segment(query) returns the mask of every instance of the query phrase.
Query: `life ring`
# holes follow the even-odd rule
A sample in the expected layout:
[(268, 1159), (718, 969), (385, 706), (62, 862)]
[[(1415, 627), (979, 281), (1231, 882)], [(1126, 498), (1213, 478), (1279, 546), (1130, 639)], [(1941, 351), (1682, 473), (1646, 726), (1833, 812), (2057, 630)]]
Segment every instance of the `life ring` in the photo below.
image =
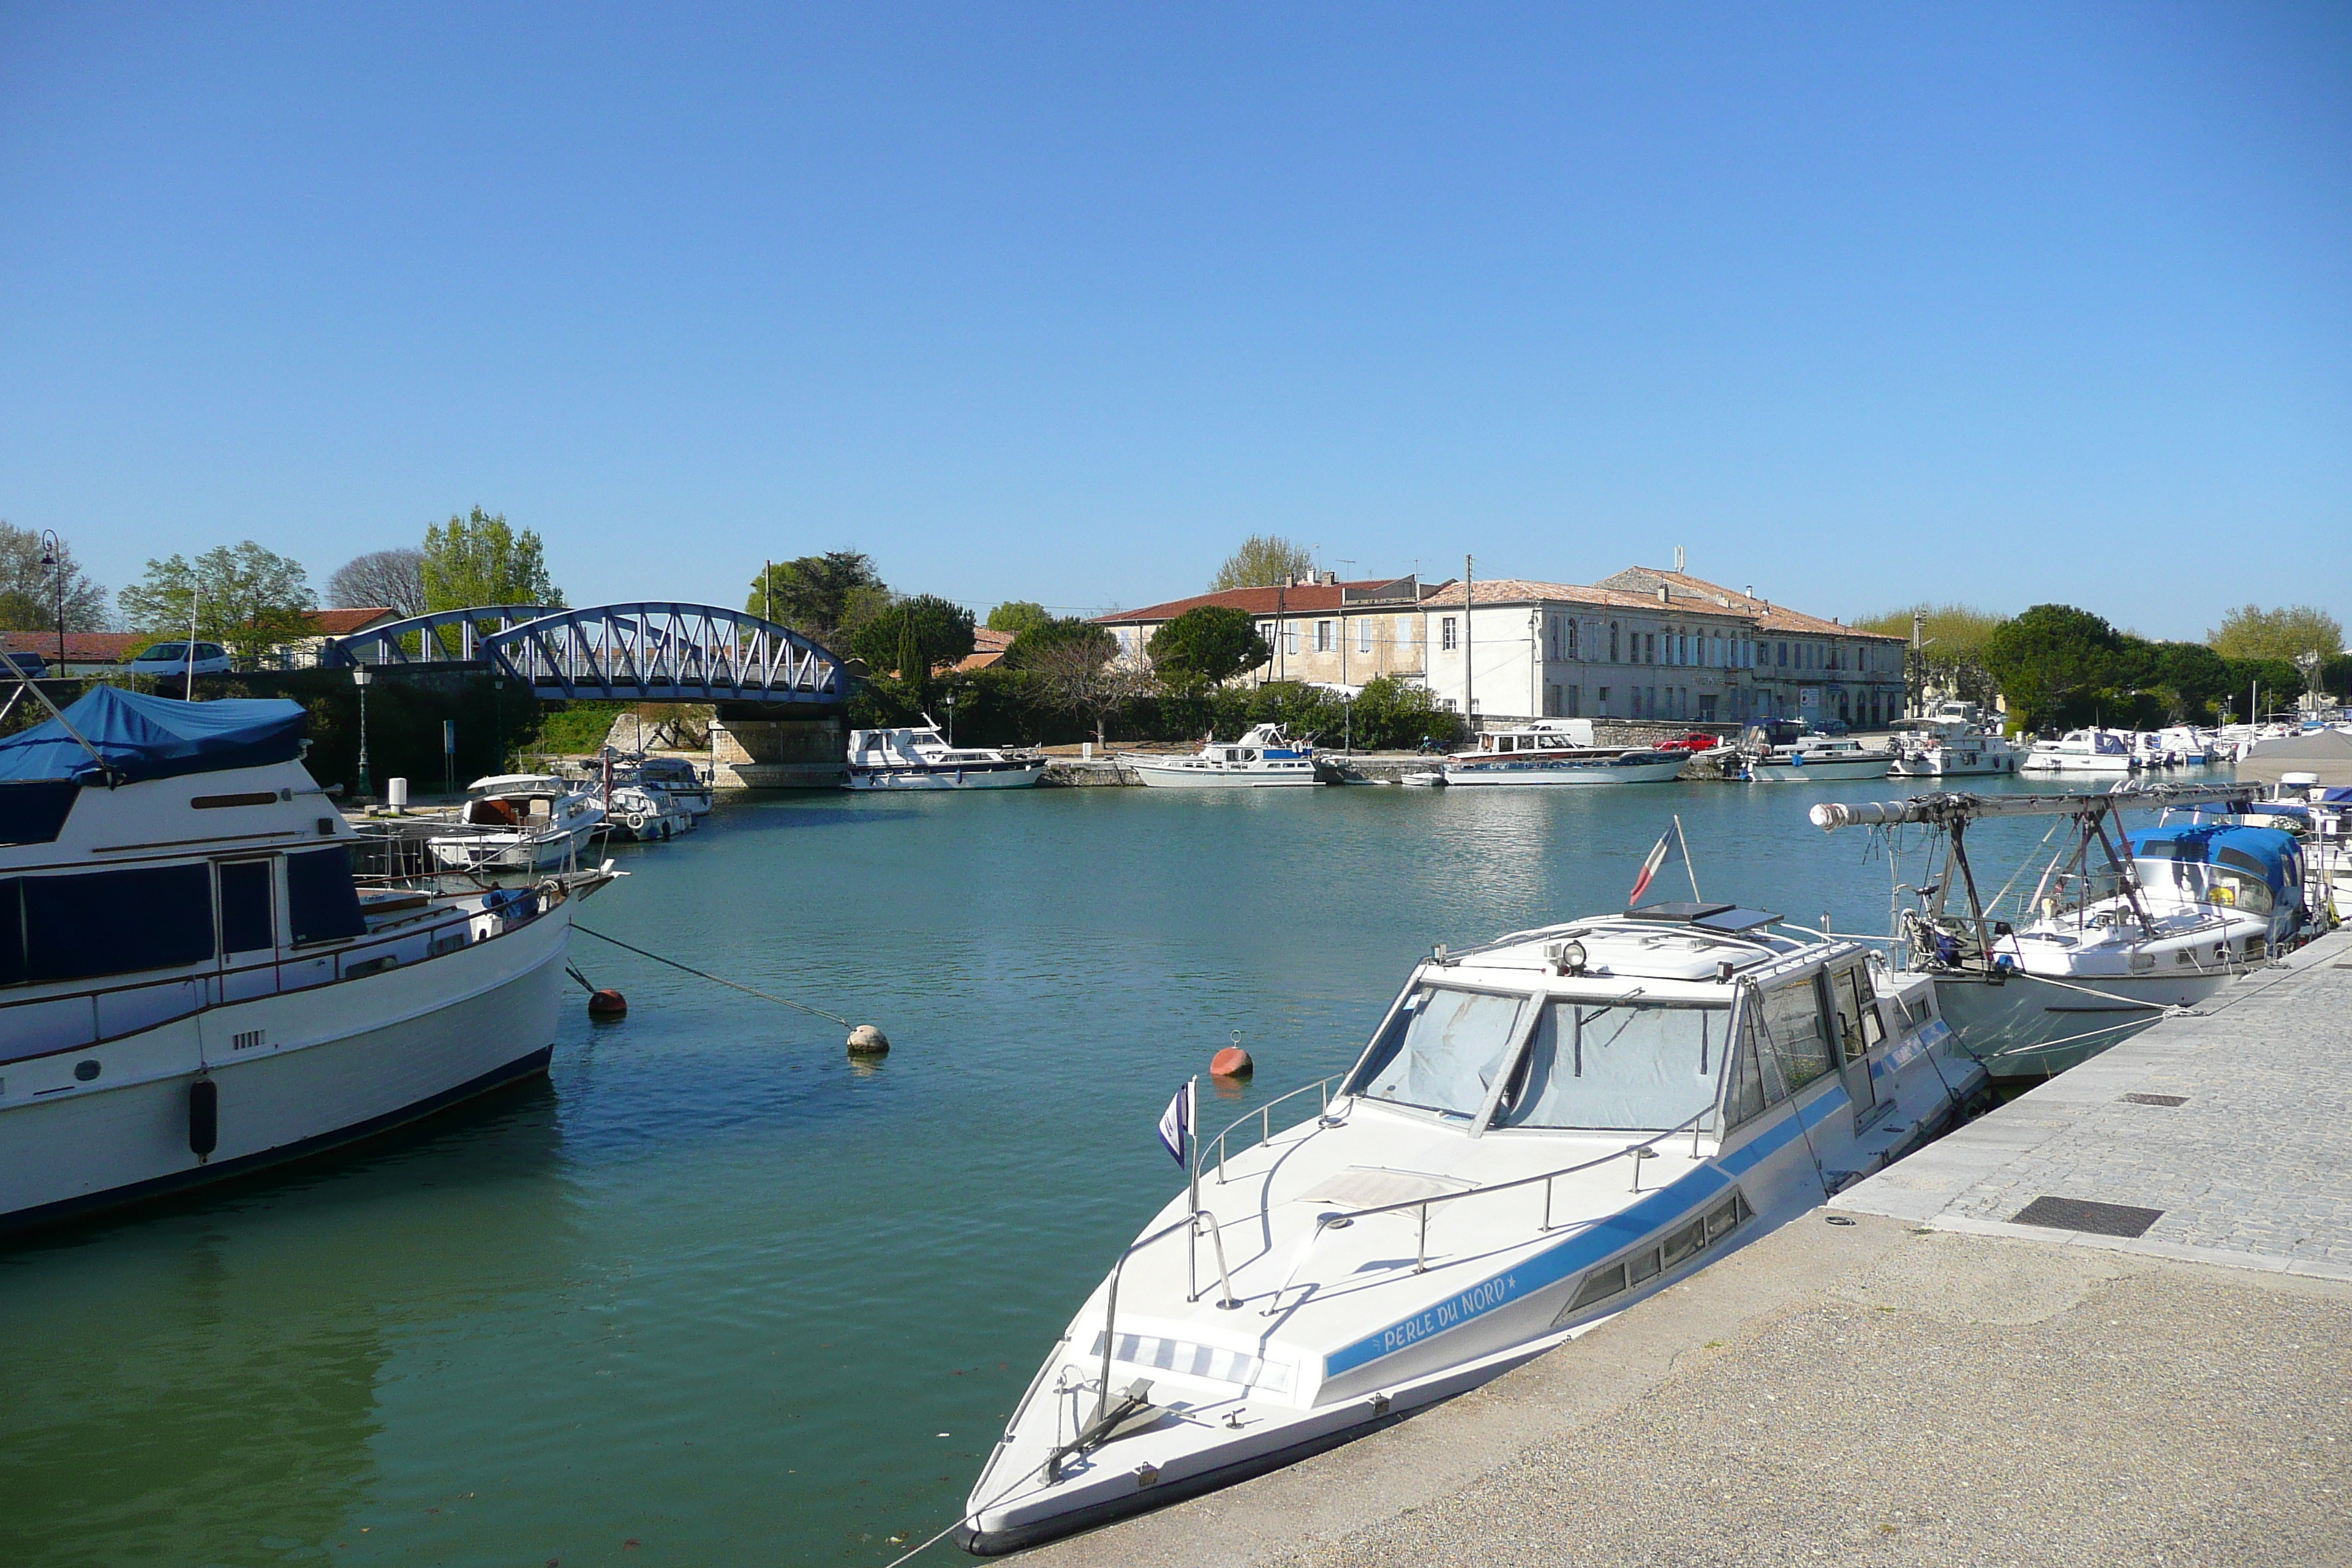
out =
[(631, 812), (625, 816), (625, 820), (633, 832), (642, 831), (646, 822), (646, 816), (641, 812)]

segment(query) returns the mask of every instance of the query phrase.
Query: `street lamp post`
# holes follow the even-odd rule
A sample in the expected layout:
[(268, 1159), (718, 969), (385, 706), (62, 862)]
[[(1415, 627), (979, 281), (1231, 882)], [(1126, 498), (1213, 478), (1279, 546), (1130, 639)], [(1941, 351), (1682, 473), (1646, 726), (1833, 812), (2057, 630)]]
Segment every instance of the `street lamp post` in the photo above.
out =
[(44, 552), (42, 565), (52, 570), (55, 592), (56, 625), (58, 638), (58, 674), (61, 679), (66, 673), (66, 647), (62, 608), (64, 555), (61, 542), (54, 531), (45, 530), (42, 535)]
[(372, 672), (362, 664), (353, 669), (353, 681), (359, 691), (360, 712), (360, 732), (358, 771), (358, 795), (363, 801), (373, 796), (367, 729), (367, 689), (373, 679)]

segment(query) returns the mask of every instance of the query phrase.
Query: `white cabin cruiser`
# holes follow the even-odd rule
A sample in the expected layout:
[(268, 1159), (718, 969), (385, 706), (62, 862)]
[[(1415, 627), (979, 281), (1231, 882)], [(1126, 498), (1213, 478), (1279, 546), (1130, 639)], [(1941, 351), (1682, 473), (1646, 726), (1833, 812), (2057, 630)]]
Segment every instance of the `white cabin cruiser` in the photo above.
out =
[(457, 818), (465, 831), (433, 839), (430, 844), (437, 864), (450, 870), (538, 872), (579, 865), (592, 836), (605, 825), (606, 806), (585, 786), (542, 774), (491, 775), (474, 781)]
[(1191, 788), (1305, 786), (1324, 783), (1311, 745), (1292, 741), (1282, 725), (1266, 722), (1254, 727), (1234, 742), (1207, 742), (1200, 752), (1188, 756), (1148, 753), (1121, 753), (1118, 760), (1135, 773), (1146, 786)]
[(301, 765), (303, 710), (284, 700), (187, 703), (100, 687), (49, 721), (0, 742), (0, 1232), (43, 1224), (209, 1182), (348, 1143), (546, 1069), (556, 1024), (574, 900), (607, 879), (603, 872), (450, 896), (421, 889), (363, 889), (353, 879), (354, 832)]
[(1557, 785), (1658, 783), (1678, 778), (1692, 756), (1688, 751), (1597, 746), (1591, 720), (1556, 719), (1480, 732), (1476, 749), (1447, 756), (1438, 771), (1439, 780), (1450, 786)]
[(1726, 905), (1664, 905), (1524, 932), (1418, 964), (1355, 1068), (1337, 1087), (1309, 1086), (1319, 1113), (1279, 1131), (1264, 1107), (1255, 1144), (1222, 1133), (1191, 1149), (1191, 1182), (1147, 1226), (1049, 1352), (976, 1482), (955, 1539), (976, 1553), (1001, 1553), (1243, 1479), (1353, 1438), (1499, 1375), (1796, 1216), (1926, 1141), (1960, 1114), (1984, 1077), (1953, 1048), (1925, 977), (1894, 977), (1857, 944), (1770, 934), (1774, 916)]
[(1976, 703), (1946, 700), (1931, 715), (1895, 722), (1896, 754), (1890, 770), (1895, 776), (1940, 776), (2015, 773), (2026, 751), (1981, 721)]
[(712, 810), (714, 791), (709, 779), (688, 758), (671, 755), (646, 755), (629, 759), (628, 781), (642, 786), (659, 789), (673, 804), (698, 821)]
[(1034, 752), (950, 746), (927, 713), (924, 727), (853, 731), (848, 742), (846, 788), (856, 791), (1023, 788), (1036, 785), (1046, 769), (1045, 758)]
[(1895, 751), (1865, 746), (1858, 738), (1813, 733), (1748, 754), (1742, 775), (1750, 782), (1830, 782), (1885, 778), (1897, 759)]
[(631, 782), (619, 782), (617, 778), (604, 794), (604, 828), (607, 834), (625, 833), (640, 842), (666, 841), (681, 833), (691, 831), (696, 825), (696, 817), (660, 786)]
[(2115, 775), (2126, 774), (2140, 766), (2127, 732), (2094, 728), (2069, 731), (2058, 740), (2036, 740), (2020, 768), (2024, 772), (2084, 773)]

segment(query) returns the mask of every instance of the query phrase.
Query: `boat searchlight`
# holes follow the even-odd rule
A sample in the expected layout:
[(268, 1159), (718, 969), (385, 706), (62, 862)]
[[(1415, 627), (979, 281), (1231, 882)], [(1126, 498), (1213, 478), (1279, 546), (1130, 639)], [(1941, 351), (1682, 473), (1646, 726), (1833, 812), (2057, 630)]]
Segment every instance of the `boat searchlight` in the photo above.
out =
[(1557, 973), (1565, 975), (1580, 974), (1586, 967), (1588, 957), (1585, 948), (1580, 942), (1571, 940), (1554, 944), (1550, 952)]

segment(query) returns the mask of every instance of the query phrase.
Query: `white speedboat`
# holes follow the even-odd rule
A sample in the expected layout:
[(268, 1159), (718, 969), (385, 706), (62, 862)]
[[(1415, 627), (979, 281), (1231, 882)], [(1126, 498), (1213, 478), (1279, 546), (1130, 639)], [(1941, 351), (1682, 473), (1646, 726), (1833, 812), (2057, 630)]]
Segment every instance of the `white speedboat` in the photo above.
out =
[(0, 742), (0, 1231), (46, 1223), (226, 1177), (346, 1143), (545, 1069), (551, 1051), (574, 899), (605, 879), (603, 872), (446, 897), (428, 889), (365, 889), (353, 879), (354, 832), (301, 765), (303, 710), (284, 700), (185, 703), (100, 687), (50, 721)]
[(1894, 751), (1869, 747), (1852, 736), (1832, 736), (1815, 733), (1805, 735), (1791, 742), (1777, 744), (1748, 755), (1742, 775), (1750, 782), (1829, 782), (1885, 778), (1896, 759)]
[(694, 827), (695, 816), (660, 786), (616, 780), (604, 795), (604, 828), (607, 834), (624, 833), (641, 842), (666, 841)]
[(1036, 784), (1045, 773), (1046, 759), (1034, 752), (950, 746), (927, 715), (924, 727), (852, 731), (848, 746), (846, 788), (857, 791), (883, 791), (1026, 788)]
[(1523, 726), (1480, 732), (1476, 750), (1451, 754), (1441, 765), (1439, 775), (1448, 786), (1557, 785), (1655, 783), (1676, 779), (1689, 763), (1691, 752), (1679, 750), (1595, 746), (1593, 722), (1587, 720), (1544, 720)]
[(1120, 753), (1118, 762), (1133, 771), (1146, 786), (1192, 788), (1306, 786), (1322, 783), (1312, 746), (1290, 740), (1282, 725), (1268, 723), (1254, 727), (1234, 742), (1217, 742), (1212, 738), (1197, 754)]
[(1896, 753), (1889, 771), (1895, 775), (1932, 777), (2015, 773), (2025, 752), (1981, 721), (1975, 702), (1946, 701), (1930, 716), (1895, 722)]
[(710, 783), (688, 758), (669, 755), (648, 755), (632, 759), (627, 782), (659, 790), (676, 805), (698, 821), (710, 812), (713, 803), (713, 791)]
[(1925, 977), (1895, 978), (1856, 944), (1772, 934), (1773, 916), (1723, 905), (1664, 905), (1519, 933), (1418, 964), (1350, 1073), (1286, 1098), (1313, 1115), (1276, 1131), (1273, 1104), (1191, 1151), (1191, 1180), (1140, 1232), (1051, 1349), (977, 1479), (955, 1537), (971, 1552), (1001, 1553), (1239, 1480), (1390, 1424), (1543, 1352), (1794, 1217), (1936, 1134), (1979, 1089), (1981, 1071), (1954, 1050)]
[(2127, 774), (2141, 765), (2131, 746), (2131, 737), (2124, 731), (2097, 729), (2072, 731), (2058, 739), (2035, 741), (2020, 769), (2024, 772), (2083, 773), (2113, 775)]
[(588, 787), (543, 774), (493, 775), (474, 781), (457, 817), (459, 830), (429, 841), (436, 863), (449, 870), (535, 872), (579, 865), (591, 837), (605, 825), (606, 806)]

